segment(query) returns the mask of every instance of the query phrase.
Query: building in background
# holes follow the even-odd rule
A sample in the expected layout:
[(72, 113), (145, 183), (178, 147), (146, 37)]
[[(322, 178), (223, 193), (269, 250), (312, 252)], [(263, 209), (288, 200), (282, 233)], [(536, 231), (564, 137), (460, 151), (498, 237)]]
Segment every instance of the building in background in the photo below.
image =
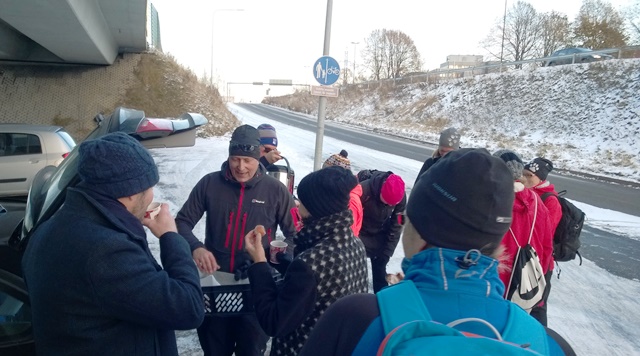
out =
[(147, 21), (147, 42), (150, 48), (154, 48), (162, 52), (161, 36), (160, 31), (160, 22), (158, 12), (152, 3), (148, 3), (150, 4), (149, 11), (149, 21)]

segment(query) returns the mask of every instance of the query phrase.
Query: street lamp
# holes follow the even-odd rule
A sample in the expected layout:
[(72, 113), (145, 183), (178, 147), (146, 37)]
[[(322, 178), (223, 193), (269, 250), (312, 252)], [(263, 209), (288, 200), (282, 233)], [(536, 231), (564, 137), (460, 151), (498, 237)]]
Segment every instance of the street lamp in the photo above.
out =
[(354, 45), (354, 53), (353, 68), (352, 83), (355, 83), (356, 73), (356, 46), (360, 43), (358, 42), (352, 42), (350, 43)]
[(210, 64), (210, 85), (213, 86), (213, 63), (214, 43), (214, 21), (216, 13), (220, 11), (244, 11), (244, 9), (215, 9), (212, 14), (211, 36), (211, 43)]

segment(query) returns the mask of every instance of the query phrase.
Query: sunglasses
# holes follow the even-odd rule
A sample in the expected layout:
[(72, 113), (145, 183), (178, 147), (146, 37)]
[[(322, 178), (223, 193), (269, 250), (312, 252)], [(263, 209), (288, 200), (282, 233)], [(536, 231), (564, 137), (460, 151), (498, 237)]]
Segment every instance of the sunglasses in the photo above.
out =
[(239, 150), (243, 152), (252, 152), (258, 149), (259, 146), (249, 145), (251, 144), (245, 144), (231, 143), (230, 148), (232, 150)]

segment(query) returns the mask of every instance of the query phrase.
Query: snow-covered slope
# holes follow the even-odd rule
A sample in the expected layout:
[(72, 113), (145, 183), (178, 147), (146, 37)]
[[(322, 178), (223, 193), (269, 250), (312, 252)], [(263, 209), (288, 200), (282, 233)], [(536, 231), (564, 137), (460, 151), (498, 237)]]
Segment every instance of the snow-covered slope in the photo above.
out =
[[(539, 68), (498, 73), (442, 81), (434, 84), (423, 83), (399, 86), (365, 87), (365, 85), (342, 88), (339, 98), (328, 100), (328, 119), (435, 143), (440, 131), (450, 125), (463, 131), (462, 145), (469, 147), (485, 147), (492, 151), (501, 148), (515, 149), (525, 161), (540, 155), (551, 159), (558, 168), (640, 182), (640, 59), (625, 59), (591, 63)], [(318, 100), (309, 100), (309, 93), (297, 93), (290, 96), (265, 99), (265, 103), (316, 114)]]

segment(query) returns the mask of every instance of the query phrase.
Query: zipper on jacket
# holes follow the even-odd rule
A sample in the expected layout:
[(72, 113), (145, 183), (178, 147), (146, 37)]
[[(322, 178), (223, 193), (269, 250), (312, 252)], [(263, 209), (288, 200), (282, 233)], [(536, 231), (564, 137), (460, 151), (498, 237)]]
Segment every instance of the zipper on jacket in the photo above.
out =
[(226, 235), (225, 240), (225, 248), (229, 248), (229, 240), (231, 232), (232, 226), (233, 217), (234, 213), (232, 210), (229, 214), (229, 221), (227, 227)]
[(247, 215), (248, 215), (246, 211), (243, 215), (242, 223), (242, 227), (238, 249), (241, 250), (242, 250), (243, 244), (246, 228)]
[(234, 272), (235, 255), (236, 249), (236, 243), (238, 231), (238, 226), (240, 221), (240, 217), (242, 210), (242, 205), (244, 194), (245, 184), (241, 182), (240, 186), (241, 186), (238, 204), (237, 214), (236, 215), (233, 233), (233, 238), (231, 247), (230, 270), (232, 272)]

